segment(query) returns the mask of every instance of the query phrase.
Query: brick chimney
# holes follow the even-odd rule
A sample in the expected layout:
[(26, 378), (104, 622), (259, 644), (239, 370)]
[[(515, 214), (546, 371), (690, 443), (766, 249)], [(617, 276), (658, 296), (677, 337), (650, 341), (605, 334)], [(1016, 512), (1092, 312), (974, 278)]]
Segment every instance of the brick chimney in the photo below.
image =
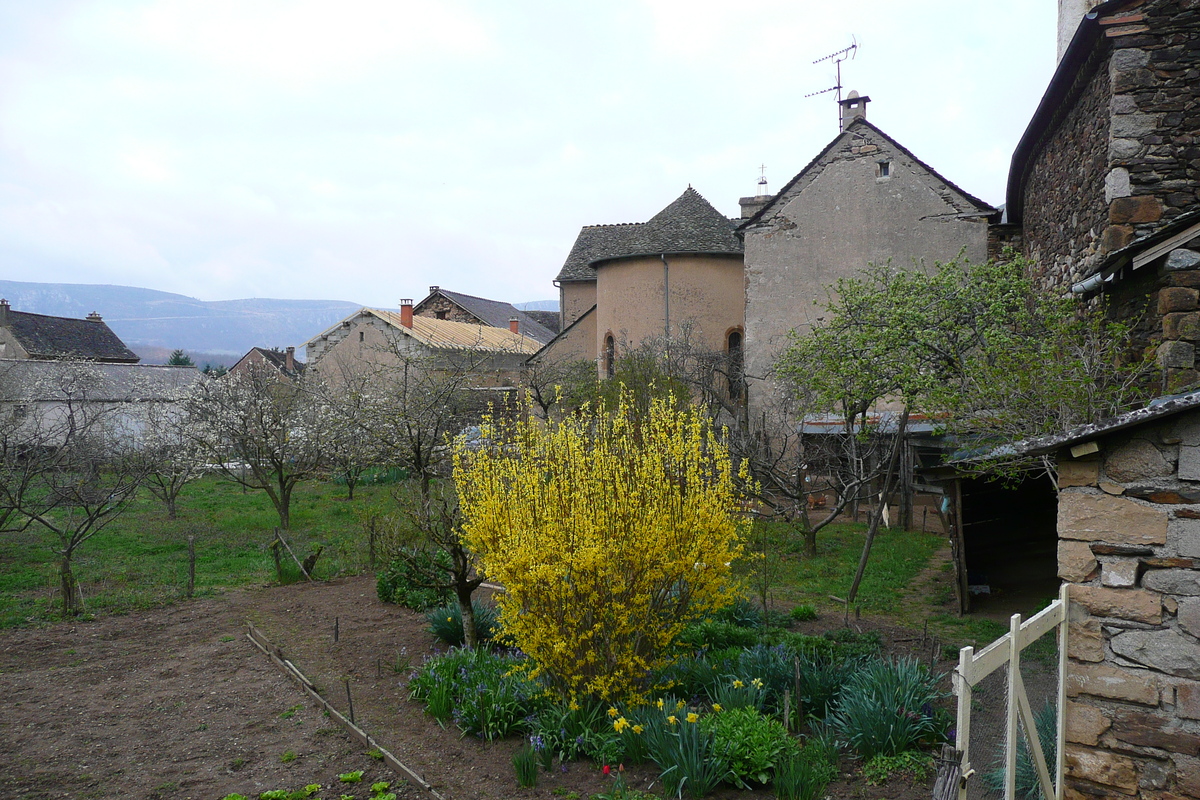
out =
[(10, 305), (7, 299), (0, 299), (0, 327), (8, 327), (10, 323), (9, 317)]
[(295, 346), (288, 346), (286, 350), (285, 368), (289, 372), (295, 373)]
[(509, 322), (509, 331), (515, 334), (520, 334), (520, 321), (518, 317), (510, 317)]
[(103, 321), (101, 315), (94, 311), (89, 313), (86, 319), (91, 322), (99, 323)]
[(866, 105), (870, 100), (869, 96), (859, 96), (857, 91), (852, 90), (845, 99), (838, 101), (841, 108), (840, 119), (842, 132), (857, 118), (867, 119)]
[(401, 326), (412, 329), (413, 325), (413, 303), (412, 299), (401, 299), (400, 304)]

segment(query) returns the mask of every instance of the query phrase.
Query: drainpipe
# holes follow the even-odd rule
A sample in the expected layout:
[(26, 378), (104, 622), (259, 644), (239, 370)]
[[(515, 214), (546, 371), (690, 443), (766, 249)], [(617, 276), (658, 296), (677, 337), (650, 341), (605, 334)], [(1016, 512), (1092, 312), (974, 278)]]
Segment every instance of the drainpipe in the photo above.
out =
[(664, 343), (666, 350), (668, 369), (670, 364), (670, 303), (669, 264), (665, 254), (660, 255), (664, 268), (663, 272), (664, 276), (664, 332), (665, 336)]

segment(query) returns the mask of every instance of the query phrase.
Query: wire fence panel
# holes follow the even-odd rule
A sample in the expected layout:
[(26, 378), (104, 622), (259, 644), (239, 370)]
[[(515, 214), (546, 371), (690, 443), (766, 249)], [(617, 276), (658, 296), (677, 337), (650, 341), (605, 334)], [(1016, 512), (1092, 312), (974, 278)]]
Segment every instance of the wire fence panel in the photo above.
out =
[(1062, 676), (1065, 659), (1067, 589), (1065, 585), (1058, 600), (1025, 622), (1016, 614), (1011, 620), (1009, 633), (976, 653), (972, 647), (962, 648), (954, 682), (959, 707), (955, 742), (961, 770), (958, 793), (959, 800), (1038, 800), (1062, 800), (1062, 767), (1061, 759), (1063, 687)]

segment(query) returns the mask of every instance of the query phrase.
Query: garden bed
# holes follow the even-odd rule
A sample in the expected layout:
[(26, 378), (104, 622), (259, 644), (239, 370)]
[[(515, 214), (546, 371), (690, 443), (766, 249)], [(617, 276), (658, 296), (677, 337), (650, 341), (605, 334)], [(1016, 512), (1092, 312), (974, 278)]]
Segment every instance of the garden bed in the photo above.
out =
[[(303, 700), (305, 696), (244, 638), (244, 620), (252, 619), (342, 712), (347, 712), (344, 679), (348, 679), (358, 724), (447, 798), (589, 797), (612, 786), (591, 762), (572, 762), (543, 775), (536, 789), (518, 789), (510, 758), (520, 743), (514, 738), (489, 743), (462, 737), (452, 724), (443, 728), (407, 697), (407, 674), (436, 648), (422, 615), (378, 603), (370, 576), (323, 583), (241, 590), (165, 608), (82, 623), (0, 632), (0, 787), (7, 798), (88, 797), (219, 798), (234, 791), (253, 797), (266, 790), (323, 783), (325, 798), (347, 793), (366, 798), (371, 781), (392, 780), (401, 798), (429, 796), (414, 787), (407, 787)], [(840, 776), (825, 791), (831, 797), (926, 798), (932, 782), (896, 778), (882, 786), (867, 785), (853, 761), (842, 759)], [(864, 616), (859, 625), (880, 632), (887, 650), (919, 649), (920, 634)], [(652, 766), (629, 769), (630, 784), (647, 787), (658, 777)], [(338, 784), (337, 775), (363, 769), (363, 784)], [(746, 797), (746, 792), (725, 788), (709, 797)], [(822, 620), (799, 627), (813, 633), (830, 624)], [(766, 790), (748, 796), (771, 796)]]

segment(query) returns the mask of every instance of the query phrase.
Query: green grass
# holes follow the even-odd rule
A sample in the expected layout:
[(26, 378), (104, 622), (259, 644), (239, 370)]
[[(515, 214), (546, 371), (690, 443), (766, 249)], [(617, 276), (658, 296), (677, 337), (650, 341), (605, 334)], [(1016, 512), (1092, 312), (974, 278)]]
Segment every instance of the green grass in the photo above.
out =
[[(187, 577), (187, 535), (196, 536), (196, 594), (201, 597), (229, 587), (275, 582), (275, 564), (268, 548), (279, 519), (268, 497), (261, 491), (244, 492), (238, 484), (211, 475), (186, 486), (179, 500), (179, 519), (169, 521), (161, 503), (144, 491), (125, 512), (78, 549), (72, 567), (81, 585), (86, 613), (121, 613), (177, 601), (184, 595)], [(319, 545), (325, 547), (313, 570), (319, 579), (368, 569), (368, 546), (357, 515), (371, 504), (390, 504), (389, 486), (360, 486), (352, 503), (345, 500), (345, 488), (330, 482), (312, 481), (298, 485), (292, 501), (291, 530), (285, 534), (297, 557), (303, 558)], [(25, 532), (6, 535), (0, 554), (0, 627), (50, 623), (58, 619), (60, 599), (53, 535), (33, 526)], [(298, 574), (298, 570), (285, 553), (285, 565)]]
[[(771, 557), (782, 560), (775, 595), (796, 603), (809, 604), (820, 610), (832, 611), (837, 605), (829, 596), (846, 598), (861, 554), (867, 525), (859, 523), (834, 523), (822, 530), (817, 536), (817, 555), (811, 559), (801, 555), (802, 546), (799, 536), (780, 522), (760, 522), (755, 525), (766, 526)], [(881, 613), (895, 612), (903, 601), (909, 584), (927, 565), (931, 556), (941, 545), (942, 538), (934, 534), (882, 528), (876, 536), (866, 571), (855, 602), (866, 612)]]

